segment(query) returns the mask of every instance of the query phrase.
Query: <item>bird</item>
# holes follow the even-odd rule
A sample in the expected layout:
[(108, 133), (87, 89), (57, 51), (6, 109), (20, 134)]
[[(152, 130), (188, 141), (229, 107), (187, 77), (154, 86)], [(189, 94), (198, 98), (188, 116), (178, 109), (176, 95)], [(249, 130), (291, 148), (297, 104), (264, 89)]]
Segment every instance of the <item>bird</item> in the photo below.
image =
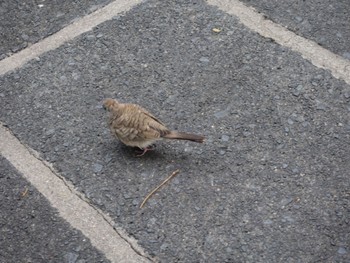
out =
[(142, 107), (136, 104), (128, 103), (120, 103), (117, 99), (107, 98), (103, 100), (103, 106), (109, 113), (108, 125), (112, 134), (124, 144), (128, 146), (137, 147), (143, 151), (139, 156), (143, 156), (147, 151), (152, 150), (152, 146), (156, 141), (164, 139), (170, 139), (187, 140), (199, 143), (203, 143), (205, 139), (204, 136), (172, 130), (166, 127), (164, 123), (162, 122), (152, 114)]

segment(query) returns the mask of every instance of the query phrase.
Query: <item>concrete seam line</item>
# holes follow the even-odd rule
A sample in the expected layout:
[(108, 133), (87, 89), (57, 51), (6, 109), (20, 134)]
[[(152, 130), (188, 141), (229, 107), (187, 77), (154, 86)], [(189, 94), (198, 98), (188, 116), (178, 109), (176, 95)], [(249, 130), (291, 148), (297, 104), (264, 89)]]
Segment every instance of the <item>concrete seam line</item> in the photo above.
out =
[(71, 24), (65, 27), (59, 31), (20, 51), (0, 61), (0, 76), (22, 66), (29, 61), (37, 57), (46, 52), (57, 48), (66, 42), (90, 30), (101, 23), (111, 19), (115, 16), (130, 9), (143, 0), (132, 0), (118, 1), (118, 0), (112, 2), (104, 7), (75, 21)]
[(350, 61), (340, 56), (333, 53), (317, 44), (317, 43), (297, 35), (284, 27), (265, 18), (263, 14), (258, 13), (254, 8), (246, 6), (246, 5), (236, 0), (207, 0), (208, 4), (216, 6), (223, 11), (229, 14), (235, 15), (240, 21), (243, 24), (251, 30), (252, 30), (267, 38), (271, 38), (281, 45), (289, 48), (301, 54), (303, 58), (310, 61), (315, 66), (321, 68), (330, 70), (332, 74), (335, 78), (341, 79), (350, 85)]
[(81, 231), (91, 241), (92, 245), (98, 249), (112, 262), (126, 262), (144, 263), (155, 261), (150, 257), (137, 244), (136, 240), (129, 237), (120, 229), (113, 227), (113, 220), (107, 215), (90, 204), (83, 194), (77, 192), (72, 185), (63, 178), (52, 171), (51, 165), (44, 162), (38, 159), (34, 150), (28, 149), (7, 129), (0, 123), (0, 153), (49, 201), (51, 205), (59, 211), (60, 216), (66, 220), (71, 226)]

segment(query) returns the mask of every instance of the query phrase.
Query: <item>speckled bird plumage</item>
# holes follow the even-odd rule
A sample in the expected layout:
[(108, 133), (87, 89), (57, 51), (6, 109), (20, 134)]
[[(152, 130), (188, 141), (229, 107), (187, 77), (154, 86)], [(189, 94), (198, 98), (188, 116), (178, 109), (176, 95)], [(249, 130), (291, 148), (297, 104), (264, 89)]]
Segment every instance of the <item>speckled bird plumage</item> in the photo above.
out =
[(110, 112), (109, 120), (108, 124), (112, 134), (116, 136), (120, 141), (126, 145), (140, 148), (141, 149), (146, 149), (156, 141), (164, 138), (169, 139), (173, 139), (188, 140), (202, 143), (204, 140), (204, 136), (179, 132), (168, 129), (160, 120), (143, 108), (136, 104), (120, 103), (116, 100), (110, 98), (106, 98), (103, 103), (104, 107)]

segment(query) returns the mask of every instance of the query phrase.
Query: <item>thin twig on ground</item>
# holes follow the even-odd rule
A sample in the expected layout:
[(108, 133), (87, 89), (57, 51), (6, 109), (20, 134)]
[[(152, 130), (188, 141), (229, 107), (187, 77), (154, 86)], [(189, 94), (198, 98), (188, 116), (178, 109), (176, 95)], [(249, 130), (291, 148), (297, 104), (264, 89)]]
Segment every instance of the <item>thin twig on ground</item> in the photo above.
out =
[(160, 184), (146, 196), (140, 206), (140, 208), (142, 208), (148, 199), (159, 189), (173, 177), (177, 174), (178, 174), (180, 170), (179, 169), (175, 171), (169, 176)]

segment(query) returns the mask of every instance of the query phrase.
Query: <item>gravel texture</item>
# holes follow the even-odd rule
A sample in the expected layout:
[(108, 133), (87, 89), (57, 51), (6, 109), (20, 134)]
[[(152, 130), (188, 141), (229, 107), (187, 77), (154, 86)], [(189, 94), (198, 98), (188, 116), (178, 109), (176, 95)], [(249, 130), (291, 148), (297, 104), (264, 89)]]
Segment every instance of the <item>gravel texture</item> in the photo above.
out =
[(0, 230), (0, 262), (13, 263), (21, 262), (25, 263), (34, 262), (38, 263), (45, 262), (75, 263), (94, 262), (109, 262), (102, 254), (93, 247), (88, 239), (83, 236), (81, 232), (74, 229), (59, 216), (56, 210), (52, 208), (45, 198), (32, 186), (10, 165), (6, 159), (0, 156), (0, 193)]
[[(162, 262), (350, 262), (350, 212), (349, 146), (350, 136), (350, 86), (332, 77), (329, 72), (316, 68), (297, 54), (244, 28), (236, 19), (200, 1), (147, 1), (121, 16), (107, 22), (56, 50), (48, 53), (17, 71), (1, 78), (0, 118), (22, 141), (35, 149), (95, 205), (107, 213), (150, 253)], [(172, 128), (207, 135), (206, 144), (183, 142), (160, 142), (154, 151), (141, 158), (136, 158), (133, 149), (123, 146), (111, 137), (106, 124), (107, 116), (101, 105), (102, 98), (113, 96), (124, 102), (138, 103), (151, 111)], [(146, 194), (168, 175), (177, 169), (181, 172), (149, 200), (143, 209), (138, 208)], [(221, 28), (219, 33), (212, 32), (212, 28)]]

